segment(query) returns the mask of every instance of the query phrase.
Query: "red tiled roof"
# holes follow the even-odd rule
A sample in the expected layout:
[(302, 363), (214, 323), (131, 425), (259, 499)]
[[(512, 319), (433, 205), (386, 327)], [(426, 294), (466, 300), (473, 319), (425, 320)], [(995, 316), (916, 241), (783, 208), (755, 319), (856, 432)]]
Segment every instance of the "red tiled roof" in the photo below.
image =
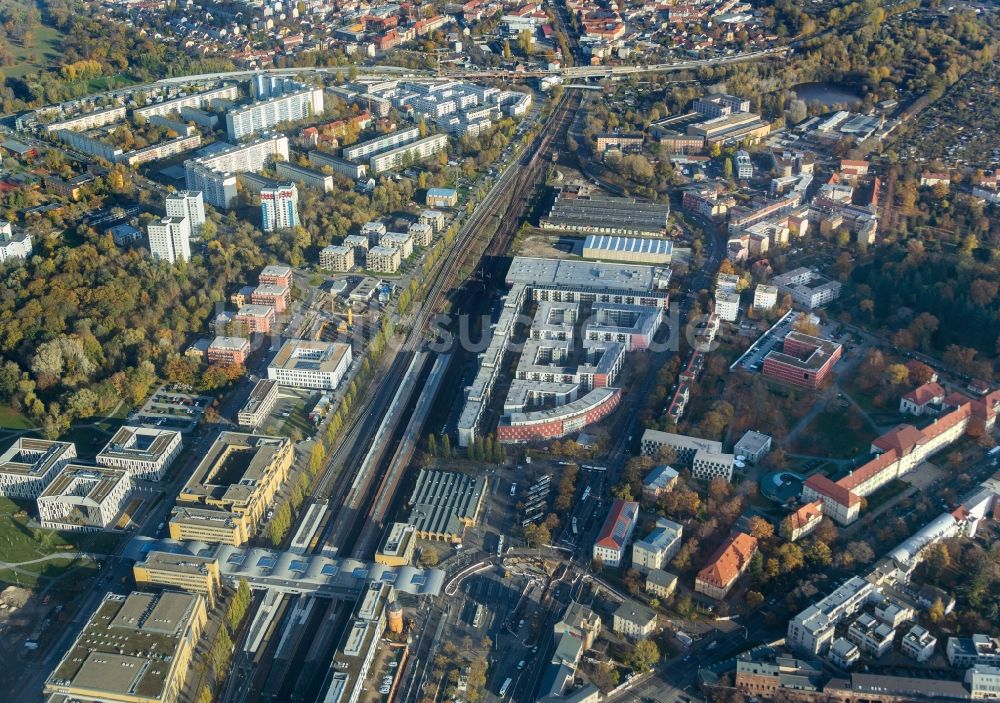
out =
[(868, 480), (872, 477), (885, 470), (893, 464), (899, 459), (899, 455), (893, 448), (877, 456), (847, 476), (839, 480), (836, 484), (841, 487), (850, 491), (862, 483)]
[(918, 445), (926, 441), (923, 433), (911, 424), (901, 424), (873, 441), (872, 445), (886, 452), (894, 450), (901, 456), (907, 455)]
[(805, 527), (815, 520), (822, 517), (822, 505), (821, 501), (817, 500), (804, 505), (790, 515), (789, 520), (792, 528), (797, 530)]
[(815, 474), (806, 480), (804, 485), (840, 504), (845, 506), (850, 507), (860, 502), (860, 498), (848, 489), (834, 482), (827, 477), (821, 474)]
[(943, 398), (946, 393), (942, 386), (935, 382), (928, 382), (907, 393), (902, 397), (919, 406), (922, 406), (932, 401), (936, 398)]
[(595, 543), (596, 545), (613, 549), (622, 549), (625, 545), (626, 537), (631, 529), (638, 512), (638, 503), (633, 501), (626, 501), (617, 498), (612, 506)]
[(757, 550), (757, 539), (750, 535), (741, 532), (727, 540), (715, 553), (708, 564), (697, 575), (698, 579), (724, 589), (739, 576)]

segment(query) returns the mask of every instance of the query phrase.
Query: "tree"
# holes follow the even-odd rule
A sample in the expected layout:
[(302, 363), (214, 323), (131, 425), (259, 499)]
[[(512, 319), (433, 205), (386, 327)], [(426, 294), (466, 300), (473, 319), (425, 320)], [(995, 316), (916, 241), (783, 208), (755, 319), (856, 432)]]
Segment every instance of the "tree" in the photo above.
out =
[(524, 527), (524, 538), (530, 547), (534, 548), (551, 543), (551, 535), (548, 528), (543, 524), (530, 524)]
[(753, 516), (749, 521), (750, 534), (754, 537), (760, 540), (766, 540), (774, 537), (774, 528), (771, 522), (760, 516)]
[(510, 45), (509, 40), (505, 40), (503, 46), (502, 52), (503, 58), (508, 60), (512, 58), (512, 54)]
[(733, 173), (733, 164), (731, 158), (727, 157), (724, 161), (723, 166), (723, 176), (728, 180), (732, 179)]
[(904, 364), (896, 363), (886, 367), (885, 372), (886, 380), (893, 386), (900, 386), (906, 384), (909, 378), (909, 370)]
[(442, 456), (446, 458), (451, 456), (452, 452), (450, 441), (450, 438), (448, 434), (443, 434), (442, 437), (441, 448), (442, 446)]
[(427, 444), (427, 452), (433, 456), (437, 456), (438, 452), (436, 436), (432, 433), (428, 435)]
[(946, 614), (944, 604), (940, 598), (936, 598), (929, 612), (929, 618), (932, 623), (936, 624), (942, 620)]
[(526, 57), (531, 55), (532, 51), (532, 39), (531, 32), (527, 30), (522, 30), (519, 34), (518, 38), (519, 50)]
[(633, 671), (641, 673), (650, 669), (660, 659), (660, 651), (656, 644), (652, 640), (647, 639), (638, 641), (626, 658), (625, 662)]
[(745, 599), (749, 608), (754, 609), (760, 606), (764, 600), (764, 595), (757, 591), (749, 590), (746, 594)]
[(591, 682), (601, 690), (606, 693), (618, 685), (620, 678), (619, 672), (609, 661), (602, 661), (597, 664), (591, 675)]
[(418, 561), (422, 566), (427, 568), (436, 566), (439, 562), (439, 554), (434, 546), (427, 546), (421, 550), (420, 556)]

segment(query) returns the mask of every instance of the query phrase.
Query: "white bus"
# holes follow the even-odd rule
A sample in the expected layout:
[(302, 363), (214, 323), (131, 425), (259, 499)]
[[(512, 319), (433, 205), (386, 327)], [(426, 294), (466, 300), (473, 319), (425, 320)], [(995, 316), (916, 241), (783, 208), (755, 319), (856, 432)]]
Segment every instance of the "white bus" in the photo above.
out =
[(498, 538), (497, 550), (496, 553), (497, 557), (501, 557), (503, 555), (504, 539), (504, 535), (499, 535)]
[(477, 605), (473, 620), (473, 626), (477, 628), (481, 625), (484, 612), (484, 608), (482, 604)]
[(573, 516), (572, 521), (572, 532), (574, 536), (578, 534), (578, 527), (577, 518)]
[(505, 698), (506, 695), (512, 682), (512, 678), (508, 677), (504, 682), (500, 688), (498, 696), (501, 699)]

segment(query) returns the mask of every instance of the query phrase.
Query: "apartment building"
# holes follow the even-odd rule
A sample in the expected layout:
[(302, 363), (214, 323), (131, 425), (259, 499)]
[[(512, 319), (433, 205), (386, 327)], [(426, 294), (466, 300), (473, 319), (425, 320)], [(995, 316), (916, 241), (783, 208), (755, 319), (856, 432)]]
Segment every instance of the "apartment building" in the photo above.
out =
[(48, 135), (56, 134), (63, 130), (67, 130), (76, 132), (85, 131), (124, 121), (126, 114), (126, 107), (115, 106), (108, 108), (96, 110), (46, 124), (44, 128)]
[(432, 225), (419, 222), (416, 222), (409, 225), (407, 232), (412, 237), (414, 246), (425, 247), (430, 246), (433, 241), (434, 229)]
[(633, 543), (632, 550), (632, 567), (642, 573), (647, 573), (652, 570), (661, 570), (669, 563), (680, 549), (683, 530), (682, 525), (665, 518), (658, 518), (654, 528), (646, 537)]
[(748, 180), (752, 178), (754, 171), (752, 162), (749, 153), (742, 149), (737, 151), (735, 161), (735, 170), (737, 178), (741, 180)]
[(754, 294), (753, 308), (756, 310), (770, 310), (777, 306), (778, 298), (778, 290), (777, 286), (764, 284), (758, 284), (755, 289)]
[(229, 209), (238, 197), (236, 177), (237, 173), (258, 173), (275, 156), (287, 161), (289, 156), (287, 136), (277, 134), (271, 134), (262, 136), (252, 141), (206, 155), (184, 161), (186, 185), (188, 190), (198, 190), (203, 192), (204, 201), (218, 208)]
[(280, 161), (275, 164), (275, 170), (278, 177), (294, 183), (300, 183), (307, 187), (313, 188), (325, 192), (332, 192), (334, 185), (334, 177), (312, 169), (301, 167), (289, 162)]
[(369, 160), (369, 169), (372, 174), (377, 174), (396, 169), (427, 158), (448, 148), (448, 137), (444, 134), (436, 134), (389, 150), (372, 155)]
[(965, 668), (979, 666), (985, 666), (996, 667), (1000, 666), (1000, 638), (981, 634), (975, 634), (970, 637), (950, 637), (946, 644), (946, 655), (951, 666), (957, 668)]
[(262, 230), (268, 232), (294, 228), (299, 224), (298, 209), (298, 190), (294, 183), (287, 183), (274, 188), (265, 188), (260, 191)]
[(446, 222), (445, 214), (437, 210), (427, 209), (421, 212), (419, 216), (419, 223), (422, 224), (430, 225), (435, 233), (443, 232)]
[(28, 437), (19, 437), (0, 457), (0, 496), (17, 499), (37, 499), (64, 466), (77, 457), (74, 443), (52, 441)]
[(413, 254), (413, 238), (409, 233), (391, 232), (387, 232), (379, 238), (379, 246), (394, 248), (399, 250), (401, 259), (406, 260)]
[(858, 645), (852, 640), (843, 637), (839, 637), (832, 642), (828, 654), (829, 660), (837, 667), (843, 670), (850, 670), (853, 666), (861, 657), (862, 652)]
[(612, 630), (633, 639), (642, 639), (647, 637), (655, 631), (657, 624), (657, 616), (655, 611), (647, 606), (632, 600), (626, 600), (614, 611)]
[(933, 657), (937, 642), (937, 639), (925, 628), (919, 625), (914, 625), (910, 629), (902, 638), (900, 642), (901, 651), (907, 656), (915, 660), (919, 663), (924, 663), (928, 661)]
[(356, 181), (364, 180), (367, 176), (367, 165), (356, 163), (339, 158), (318, 150), (311, 150), (308, 154), (308, 158), (310, 163), (318, 168), (328, 167), (336, 173), (343, 176), (350, 178)]
[(839, 281), (830, 279), (811, 269), (801, 267), (772, 278), (772, 284), (778, 287), (780, 291), (790, 294), (794, 302), (808, 309), (812, 309), (823, 306), (839, 297), (842, 287)]
[(240, 546), (254, 536), (267, 511), (271, 508), (278, 491), (286, 480), (294, 458), (294, 447), (288, 438), (228, 432), (222, 432), (212, 445), (180, 492), (169, 521), (170, 538), (174, 539), (191, 540)]
[(861, 613), (854, 621), (849, 624), (847, 632), (847, 638), (858, 646), (862, 653), (871, 658), (879, 658), (888, 652), (892, 647), (895, 637), (895, 629), (887, 624), (879, 622), (875, 617), (868, 613)]
[(155, 258), (173, 264), (190, 260), (190, 242), (191, 232), (190, 221), (185, 217), (171, 217), (167, 216), (148, 223), (147, 232), (151, 254)]
[(841, 357), (843, 348), (840, 344), (801, 333), (793, 330), (787, 334), (783, 342), (781, 351), (772, 350), (765, 356), (762, 374), (788, 384), (811, 390), (817, 390), (831, 373), (834, 366)]
[(647, 593), (653, 596), (664, 600), (669, 598), (675, 593), (678, 580), (677, 576), (661, 569), (651, 569), (646, 575), (644, 587)]
[(353, 358), (350, 344), (294, 339), (286, 340), (268, 367), (268, 378), (283, 386), (324, 390), (332, 390), (337, 388), (350, 367)]
[(735, 292), (731, 292), (723, 290), (716, 290), (715, 295), (715, 314), (722, 320), (730, 322), (734, 322), (738, 319), (740, 306), (740, 295)]
[(343, 245), (352, 249), (353, 251), (354, 262), (359, 266), (366, 265), (366, 259), (370, 244), (369, 238), (363, 234), (352, 234), (344, 238)]
[(253, 290), (251, 297), (251, 303), (255, 305), (271, 306), (277, 315), (286, 311), (291, 302), (291, 293), (288, 285), (269, 283), (262, 283)]
[(107, 593), (64, 656), (45, 681), (44, 692), (52, 700), (108, 701), (138, 703), (175, 703), (180, 700), (187, 676), (192, 672), (195, 649), (208, 618), (205, 599), (201, 595), (171, 591), (153, 594), (134, 592), (128, 595)]
[(240, 307), (233, 319), (233, 321), (243, 326), (247, 334), (267, 334), (271, 332), (276, 322), (276, 316), (274, 308), (268, 305), (248, 304)]
[(264, 285), (269, 285), (291, 287), (293, 280), (293, 271), (290, 266), (281, 264), (272, 264), (264, 267), (258, 276), (258, 283)]
[(807, 653), (812, 656), (823, 654), (828, 650), (833, 640), (836, 625), (858, 612), (868, 603), (877, 598), (878, 592), (874, 585), (861, 577), (854, 576), (842, 584), (830, 594), (811, 605), (789, 620), (786, 636), (786, 642), (793, 650)]
[(133, 116), (148, 119), (159, 116), (168, 116), (176, 113), (180, 114), (183, 108), (203, 109), (216, 100), (232, 101), (237, 99), (239, 95), (238, 87), (234, 82), (220, 87), (160, 101), (133, 109)]
[(616, 499), (613, 503), (602, 527), (593, 546), (593, 559), (600, 559), (604, 565), (614, 568), (621, 566), (625, 551), (635, 529), (639, 506), (637, 502)]
[(190, 593), (200, 594), (205, 598), (209, 608), (214, 608), (221, 590), (221, 573), (218, 561), (215, 557), (157, 551), (147, 552), (143, 559), (133, 564), (133, 575), (137, 586), (177, 589)]
[(207, 352), (208, 363), (216, 363), (226, 365), (243, 365), (250, 351), (249, 339), (238, 337), (216, 336), (209, 346)]
[(192, 230), (204, 225), (206, 217), (203, 193), (199, 191), (184, 190), (168, 194), (165, 199), (165, 208), (167, 217), (179, 217), (187, 219)]
[(383, 135), (345, 147), (342, 151), (343, 158), (349, 161), (360, 161), (378, 153), (384, 152), (420, 139), (420, 127), (414, 126)]
[(319, 263), (322, 268), (338, 272), (347, 272), (354, 268), (355, 262), (355, 251), (354, 247), (345, 245), (329, 245), (321, 250), (319, 254)]
[(372, 271), (382, 273), (395, 273), (399, 268), (401, 264), (401, 253), (400, 249), (393, 247), (388, 247), (380, 245), (367, 250), (365, 268)]
[(126, 425), (121, 427), (97, 455), (96, 461), (99, 465), (126, 470), (134, 480), (158, 481), (163, 479), (173, 462), (182, 451), (182, 436), (177, 431)]
[(232, 108), (225, 115), (226, 127), (229, 140), (235, 142), (252, 135), (266, 131), (281, 123), (291, 122), (322, 114), (324, 110), (323, 89), (311, 87), (300, 83), (290, 82), (271, 97), (255, 101), (249, 105)]
[(739, 532), (726, 540), (709, 560), (708, 564), (697, 574), (695, 582), (695, 591), (706, 595), (714, 599), (721, 600), (726, 596), (738, 579), (749, 567), (751, 559), (758, 549), (757, 539), (745, 533)]

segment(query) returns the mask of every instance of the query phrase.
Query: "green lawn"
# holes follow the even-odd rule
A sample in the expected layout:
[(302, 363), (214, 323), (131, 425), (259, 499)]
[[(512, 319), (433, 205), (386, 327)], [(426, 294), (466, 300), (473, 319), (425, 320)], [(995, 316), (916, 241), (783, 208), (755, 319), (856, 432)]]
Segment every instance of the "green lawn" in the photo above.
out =
[(875, 434), (866, 425), (856, 431), (849, 428), (849, 414), (848, 409), (838, 407), (828, 409), (819, 414), (799, 438), (793, 451), (797, 453), (834, 458), (851, 458), (869, 451), (871, 441), (875, 438)]
[[(29, 517), (26, 506), (14, 502), (7, 498), (0, 497), (0, 561), (17, 563), (67, 551), (85, 551), (97, 553), (110, 553), (122, 539), (122, 535), (114, 533), (62, 533), (52, 530), (31, 527), (28, 523)], [(59, 564), (61, 559), (37, 565), (39, 571), (54, 564)]]
[(14, 65), (3, 67), (3, 75), (12, 78), (19, 78), (42, 69), (58, 64), (61, 56), (62, 33), (50, 26), (41, 25), (35, 33), (35, 38), (30, 47), (23, 47), (11, 42), (10, 46), (15, 59)]
[(34, 427), (33, 423), (24, 415), (8, 405), (0, 405), (0, 428), (7, 429), (29, 429)]

